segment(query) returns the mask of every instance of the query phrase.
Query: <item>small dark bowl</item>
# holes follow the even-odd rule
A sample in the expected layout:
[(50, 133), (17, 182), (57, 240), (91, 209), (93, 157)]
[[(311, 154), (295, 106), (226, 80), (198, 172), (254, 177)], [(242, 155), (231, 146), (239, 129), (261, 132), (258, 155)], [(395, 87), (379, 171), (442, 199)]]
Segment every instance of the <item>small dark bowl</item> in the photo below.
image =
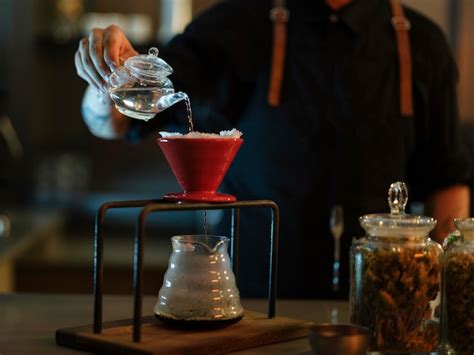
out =
[(338, 324), (325, 323), (315, 325), (309, 329), (310, 331), (308, 337), (313, 353), (319, 355), (338, 355), (342, 354), (347, 355), (365, 355), (369, 349), (371, 337), (371, 330), (368, 328), (352, 324)]

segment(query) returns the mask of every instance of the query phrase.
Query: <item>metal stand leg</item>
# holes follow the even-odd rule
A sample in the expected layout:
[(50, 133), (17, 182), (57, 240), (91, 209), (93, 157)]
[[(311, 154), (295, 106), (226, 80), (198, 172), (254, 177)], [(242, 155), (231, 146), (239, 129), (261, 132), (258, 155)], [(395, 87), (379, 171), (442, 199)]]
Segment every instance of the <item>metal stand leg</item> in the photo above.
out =
[(143, 271), (143, 251), (144, 237), (145, 219), (148, 213), (146, 207), (140, 212), (134, 244), (134, 263), (133, 267), (134, 283), (134, 299), (133, 328), (133, 342), (140, 342), (141, 338), (141, 328), (142, 306), (142, 295), (143, 283), (142, 279)]
[(108, 202), (101, 205), (96, 216), (94, 232), (94, 248), (93, 271), (93, 283), (94, 305), (94, 313), (93, 332), (99, 335), (102, 331), (102, 317), (103, 309), (102, 311), (103, 299), (103, 254), (104, 250), (103, 229), (103, 225), (105, 218), (106, 212), (111, 209), (128, 208), (132, 208), (141, 207), (158, 202), (158, 200), (135, 200), (131, 201), (126, 201)]
[(231, 220), (231, 244), (230, 257), (232, 261), (232, 265), (234, 274), (237, 282), (238, 280), (238, 275), (239, 253), (239, 237), (240, 215), (240, 210), (237, 208), (232, 209)]
[(271, 229), (270, 236), (271, 240), (270, 247), (270, 259), (269, 282), (268, 309), (268, 317), (271, 318), (275, 317), (276, 311), (275, 312), (276, 304), (276, 297), (277, 275), (277, 260), (279, 241), (279, 209), (275, 203), (271, 208)]
[(103, 245), (102, 226), (106, 209), (103, 204), (97, 214), (95, 223), (94, 240), (93, 275), (94, 310), (94, 315), (93, 332), (97, 334), (102, 332), (102, 305), (103, 283)]

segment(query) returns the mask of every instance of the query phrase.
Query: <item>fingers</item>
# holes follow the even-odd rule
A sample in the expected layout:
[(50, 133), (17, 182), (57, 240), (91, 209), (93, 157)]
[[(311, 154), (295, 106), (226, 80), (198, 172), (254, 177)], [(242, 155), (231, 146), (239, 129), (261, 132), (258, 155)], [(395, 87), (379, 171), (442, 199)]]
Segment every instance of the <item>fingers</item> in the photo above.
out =
[(113, 25), (107, 28), (104, 38), (104, 60), (107, 65), (113, 70), (121, 65), (119, 57), (120, 57), (120, 52), (124, 36), (123, 37), (121, 30), (117, 26)]
[(104, 61), (112, 71), (123, 64), (123, 61), (130, 57), (138, 54), (133, 48), (123, 32), (118, 26), (113, 25), (106, 28), (103, 40), (104, 51)]
[(121, 61), (124, 61), (130, 57), (138, 55), (139, 53), (132, 48), (122, 53), (120, 57)]
[(74, 58), (76, 69), (78, 76), (85, 80), (88, 84), (95, 87), (96, 85), (93, 79), (88, 75), (83, 66), (79, 50), (77, 50), (75, 54)]
[(91, 59), (89, 52), (89, 42), (87, 38), (83, 38), (80, 42), (79, 47), (79, 51), (78, 49), (80, 59), (82, 64), (82, 67), (84, 71), (92, 81), (91, 85), (93, 85), (99, 89), (103, 90), (102, 88), (104, 83), (97, 70), (96, 69), (94, 64)]
[(93, 29), (90, 33), (88, 40), (89, 48), (89, 54), (93, 64), (94, 64), (95, 69), (98, 73), (104, 82), (107, 81), (107, 77), (110, 75), (110, 71), (106, 64), (104, 60), (103, 49), (103, 31), (98, 29)]
[(133, 48), (123, 32), (118, 26), (112, 25), (105, 29), (93, 29), (89, 34), (88, 38), (84, 38), (80, 41), (79, 48), (75, 56), (75, 63), (77, 70), (79, 76), (85, 80), (91, 85), (96, 87), (102, 91), (107, 90), (106, 86), (106, 82), (110, 73), (123, 64), (123, 61), (130, 57), (138, 54)]

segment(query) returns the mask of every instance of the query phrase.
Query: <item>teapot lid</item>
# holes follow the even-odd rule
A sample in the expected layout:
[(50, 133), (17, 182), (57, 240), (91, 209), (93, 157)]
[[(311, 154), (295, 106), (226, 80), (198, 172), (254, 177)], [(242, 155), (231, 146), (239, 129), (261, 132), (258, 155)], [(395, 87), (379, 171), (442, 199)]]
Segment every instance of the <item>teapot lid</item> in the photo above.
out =
[(401, 182), (396, 182), (391, 184), (388, 193), (388, 202), (391, 212), (388, 214), (371, 214), (365, 215), (359, 218), (360, 225), (365, 229), (368, 235), (380, 237), (416, 237), (427, 236), (430, 231), (436, 226), (436, 220), (430, 217), (424, 216), (406, 214), (405, 209), (408, 199), (408, 191), (405, 183)]
[(157, 81), (162, 80), (173, 72), (173, 68), (162, 59), (158, 57), (159, 51), (156, 47), (151, 47), (148, 52), (148, 54), (144, 54), (131, 57), (125, 61), (124, 65), (130, 72), (134, 76), (140, 79), (150, 81)]

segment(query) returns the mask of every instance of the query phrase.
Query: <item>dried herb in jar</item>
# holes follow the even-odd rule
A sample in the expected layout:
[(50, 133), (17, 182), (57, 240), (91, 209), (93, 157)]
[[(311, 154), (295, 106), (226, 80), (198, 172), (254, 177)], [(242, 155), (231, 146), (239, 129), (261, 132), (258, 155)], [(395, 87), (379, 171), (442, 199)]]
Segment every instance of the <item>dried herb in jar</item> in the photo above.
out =
[(474, 254), (454, 248), (448, 251), (445, 257), (445, 294), (446, 300), (447, 333), (449, 343), (456, 352), (462, 354), (470, 354), (474, 353)]
[(438, 346), (440, 337), (440, 327), (439, 322), (433, 321), (433, 309), (430, 303), (437, 298), (440, 288), (440, 276), (441, 268), (439, 256), (440, 251), (434, 242), (428, 243), (413, 243), (413, 245), (402, 243), (385, 243), (381, 246), (375, 247), (369, 243), (363, 243), (353, 246), (351, 312), (351, 319), (353, 323), (369, 327), (374, 330), (371, 347), (372, 351), (433, 351)]

